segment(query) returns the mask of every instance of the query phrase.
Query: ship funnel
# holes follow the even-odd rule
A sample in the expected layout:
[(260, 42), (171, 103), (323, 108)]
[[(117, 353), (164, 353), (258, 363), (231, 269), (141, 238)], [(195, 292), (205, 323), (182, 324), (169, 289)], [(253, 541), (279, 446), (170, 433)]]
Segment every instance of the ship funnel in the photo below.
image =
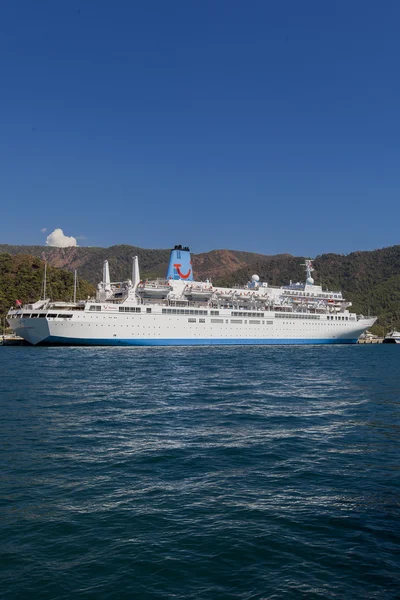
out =
[(167, 275), (167, 279), (191, 281), (193, 280), (193, 275), (190, 251), (188, 247), (183, 247), (179, 244), (171, 250)]
[(103, 282), (105, 291), (111, 291), (111, 286), (109, 266), (108, 260), (105, 260), (103, 264)]
[(132, 284), (134, 288), (136, 288), (140, 281), (140, 277), (139, 266), (138, 256), (134, 256), (133, 258), (132, 277)]

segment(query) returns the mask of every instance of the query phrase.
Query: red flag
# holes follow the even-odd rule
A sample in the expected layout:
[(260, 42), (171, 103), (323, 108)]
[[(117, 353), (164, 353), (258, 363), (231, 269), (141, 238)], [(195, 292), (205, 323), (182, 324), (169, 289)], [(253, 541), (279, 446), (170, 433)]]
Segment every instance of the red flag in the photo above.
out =
[(23, 302), (22, 304), (22, 301), (17, 299), (15, 302), (16, 304), (16, 306), (22, 306)]

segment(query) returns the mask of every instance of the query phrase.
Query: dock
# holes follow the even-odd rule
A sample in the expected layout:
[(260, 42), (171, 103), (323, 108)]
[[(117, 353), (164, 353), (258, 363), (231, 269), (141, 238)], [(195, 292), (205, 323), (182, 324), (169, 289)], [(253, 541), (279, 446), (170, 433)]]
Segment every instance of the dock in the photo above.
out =
[(14, 335), (2, 335), (0, 338), (0, 345), (7, 346), (17, 346), (28, 345), (28, 343), (21, 337)]

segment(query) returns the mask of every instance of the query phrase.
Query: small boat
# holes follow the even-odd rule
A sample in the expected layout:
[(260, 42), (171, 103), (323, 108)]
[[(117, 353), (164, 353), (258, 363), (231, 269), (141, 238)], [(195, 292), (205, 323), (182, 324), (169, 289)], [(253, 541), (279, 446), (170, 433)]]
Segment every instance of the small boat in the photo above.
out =
[(143, 297), (147, 298), (166, 299), (172, 288), (170, 286), (167, 282), (160, 282), (157, 281), (153, 282), (142, 282), (138, 284), (137, 291)]
[(400, 332), (393, 330), (384, 337), (383, 343), (395, 343), (400, 344)]
[(184, 295), (193, 301), (206, 301), (211, 298), (213, 294), (213, 290), (212, 286), (207, 287), (190, 285), (185, 288)]
[(231, 301), (235, 296), (235, 292), (230, 290), (231, 291), (227, 291), (223, 290), (225, 291), (219, 291), (217, 292), (217, 296), (218, 300)]

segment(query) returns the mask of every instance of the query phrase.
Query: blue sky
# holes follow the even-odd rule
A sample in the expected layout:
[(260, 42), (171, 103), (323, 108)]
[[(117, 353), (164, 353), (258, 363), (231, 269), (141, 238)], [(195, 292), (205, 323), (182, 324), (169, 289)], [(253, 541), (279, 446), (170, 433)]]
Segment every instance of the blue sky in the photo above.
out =
[(0, 243), (39, 244), (57, 226), (84, 245), (105, 246), (121, 243), (157, 248), (182, 243), (199, 252), (219, 247), (273, 254), (283, 252), (304, 255), (371, 249), (399, 243), (400, 123), (400, 3), (393, 1), (288, 1), (182, 0), (140, 2), (91, 0), (45, 1), (7, 0), (0, 6)]

